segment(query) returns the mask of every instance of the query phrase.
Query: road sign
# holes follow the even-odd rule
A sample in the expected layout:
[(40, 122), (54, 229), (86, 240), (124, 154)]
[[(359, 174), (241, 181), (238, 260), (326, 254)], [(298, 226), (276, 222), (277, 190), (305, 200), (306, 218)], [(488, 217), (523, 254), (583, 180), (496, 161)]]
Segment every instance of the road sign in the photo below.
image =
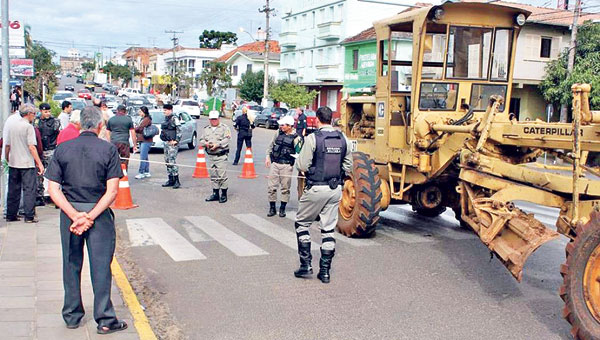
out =
[(16, 76), (21, 77), (34, 77), (34, 63), (33, 59), (10, 59), (10, 75), (14, 77)]
[[(19, 21), (10, 21), (9, 24), (9, 58), (26, 58), (25, 50), (24, 27)], [(2, 35), (0, 31), (0, 42)], [(1, 49), (0, 54), (1, 56)]]

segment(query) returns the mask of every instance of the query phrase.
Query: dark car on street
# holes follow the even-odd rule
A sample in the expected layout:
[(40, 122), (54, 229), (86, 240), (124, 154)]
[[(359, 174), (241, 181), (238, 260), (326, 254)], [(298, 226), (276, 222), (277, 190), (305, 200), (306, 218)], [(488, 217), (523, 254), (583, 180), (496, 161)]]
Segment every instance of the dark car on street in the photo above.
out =
[(74, 92), (75, 90), (74, 86), (71, 84), (66, 84), (64, 88), (66, 90), (64, 91), (69, 91)]
[(283, 116), (288, 115), (288, 110), (284, 108), (270, 107), (271, 108), (266, 108), (262, 110), (259, 114), (257, 114), (254, 122), (255, 126), (264, 125), (267, 129), (274, 128), (278, 128), (278, 120)]

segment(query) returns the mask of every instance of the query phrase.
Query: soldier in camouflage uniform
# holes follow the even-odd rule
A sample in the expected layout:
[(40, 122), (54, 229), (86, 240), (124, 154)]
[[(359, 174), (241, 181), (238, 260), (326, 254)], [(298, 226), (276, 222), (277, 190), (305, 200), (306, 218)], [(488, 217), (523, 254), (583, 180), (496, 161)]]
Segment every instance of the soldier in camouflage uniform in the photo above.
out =
[(229, 150), (229, 144), (231, 137), (231, 132), (229, 127), (219, 122), (219, 112), (214, 110), (209, 113), (210, 125), (204, 128), (203, 136), (200, 140), (200, 146), (205, 148), (209, 165), (209, 169), (213, 190), (213, 194), (204, 200), (208, 202), (217, 201), (224, 204), (227, 200), (228, 180), (226, 169)]
[(179, 174), (177, 165), (175, 165), (178, 152), (179, 142), (182, 136), (181, 132), (179, 119), (173, 113), (173, 107), (170, 103), (163, 106), (165, 119), (161, 126), (160, 138), (164, 143), (163, 150), (164, 148), (164, 159), (167, 164), (168, 181), (161, 186), (166, 187), (171, 187), (174, 189), (180, 188)]

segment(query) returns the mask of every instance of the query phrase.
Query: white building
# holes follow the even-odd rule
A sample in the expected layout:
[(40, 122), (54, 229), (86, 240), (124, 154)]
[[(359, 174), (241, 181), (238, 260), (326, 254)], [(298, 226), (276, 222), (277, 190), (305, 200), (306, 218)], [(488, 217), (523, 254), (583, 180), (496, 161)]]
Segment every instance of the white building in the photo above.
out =
[[(256, 72), (264, 70), (264, 41), (258, 41), (242, 45), (217, 59), (217, 61), (224, 62), (229, 66), (232, 78), (232, 84), (235, 88), (239, 85), (242, 75), (248, 71)], [(277, 80), (280, 63), (280, 49), (277, 41), (269, 41), (269, 63), (268, 72), (270, 77)]]
[(67, 56), (73, 58), (77, 58), (81, 57), (79, 50), (75, 48), (70, 48), (67, 53), (69, 55)]
[(279, 79), (286, 79), (306, 85), (310, 89), (316, 89), (319, 94), (313, 105), (313, 109), (323, 105), (327, 105), (338, 113), (344, 76), (344, 53), (340, 41), (353, 36), (371, 26), (374, 21), (390, 16), (404, 10), (408, 2), (392, 1), (348, 0), (293, 0), (291, 8), (286, 10), (282, 20), (282, 32), (280, 33), (281, 61), (279, 72)]

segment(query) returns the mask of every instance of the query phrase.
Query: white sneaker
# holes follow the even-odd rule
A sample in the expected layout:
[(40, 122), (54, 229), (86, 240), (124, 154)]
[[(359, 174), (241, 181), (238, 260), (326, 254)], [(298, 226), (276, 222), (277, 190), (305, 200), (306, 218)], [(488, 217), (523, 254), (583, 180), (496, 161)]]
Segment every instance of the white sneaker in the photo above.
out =
[(144, 174), (139, 174), (134, 177), (136, 179), (142, 179), (146, 177)]
[(148, 173), (146, 173), (145, 172), (144, 177), (148, 178), (152, 176), (151, 175), (148, 171)]

